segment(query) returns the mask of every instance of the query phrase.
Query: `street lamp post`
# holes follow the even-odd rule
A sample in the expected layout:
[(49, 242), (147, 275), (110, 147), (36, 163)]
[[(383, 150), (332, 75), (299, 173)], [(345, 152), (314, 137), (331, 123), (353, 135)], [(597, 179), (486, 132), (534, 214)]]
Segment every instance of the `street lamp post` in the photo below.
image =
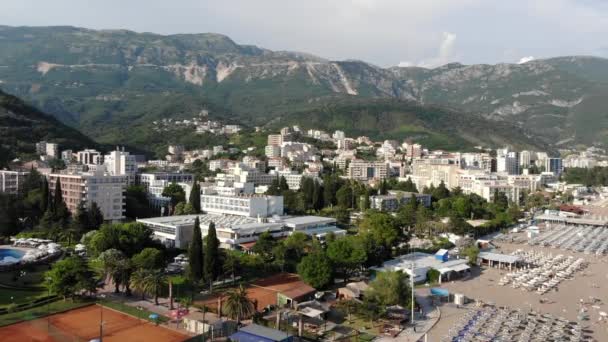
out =
[(50, 283), (52, 279), (51, 277), (46, 277), (45, 279), (47, 283), (47, 295), (48, 293), (47, 302), (47, 333), (51, 334), (50, 333), (50, 299), (49, 301), (50, 293)]
[[(103, 342), (103, 323), (104, 325), (103, 316), (103, 306), (104, 305), (100, 304), (100, 336), (99, 341), (102, 342)], [(104, 294), (100, 294), (99, 297), (103, 299), (105, 296)]]
[(411, 282), (411, 310), (411, 320), (412, 326), (415, 332), (415, 324), (414, 320), (415, 310), (415, 298), (414, 293), (415, 289), (414, 287), (415, 267), (415, 261), (412, 261), (411, 276), (410, 278)]

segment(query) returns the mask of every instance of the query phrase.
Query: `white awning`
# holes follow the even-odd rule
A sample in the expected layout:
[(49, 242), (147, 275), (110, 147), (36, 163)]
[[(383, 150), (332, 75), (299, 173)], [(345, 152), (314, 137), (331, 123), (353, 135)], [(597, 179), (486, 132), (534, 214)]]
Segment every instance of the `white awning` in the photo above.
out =
[(468, 270), (471, 268), (466, 264), (460, 264), (453, 267), (452, 266), (452, 270), (456, 272), (460, 272), (463, 271)]

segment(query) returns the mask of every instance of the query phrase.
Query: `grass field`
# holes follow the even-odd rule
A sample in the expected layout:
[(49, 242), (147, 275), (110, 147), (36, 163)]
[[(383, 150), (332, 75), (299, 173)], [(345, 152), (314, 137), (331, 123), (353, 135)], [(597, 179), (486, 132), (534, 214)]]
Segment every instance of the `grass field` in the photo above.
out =
[(52, 314), (92, 304), (92, 301), (83, 301), (59, 300), (48, 305), (44, 305), (30, 309), (18, 312), (0, 315), (0, 327), (19, 322), (24, 321), (37, 319), (46, 316), (50, 313)]
[(18, 304), (30, 302), (38, 298), (46, 296), (48, 294), (43, 285), (44, 273), (49, 269), (49, 265), (37, 265), (39, 266), (27, 267), (21, 270), (5, 272), (0, 272), (0, 307), (4, 307), (14, 303)]
[[(113, 309), (130, 315), (135, 317), (139, 319), (148, 320), (148, 318), (152, 312), (144, 309), (141, 310), (135, 307), (131, 306), (118, 302), (108, 300), (104, 300), (100, 302), (103, 305)], [(169, 321), (170, 318), (160, 315), (158, 321), (162, 323)]]
[(47, 295), (47, 291), (43, 289), (39, 290), (22, 290), (12, 289), (0, 287), (0, 307), (8, 306), (13, 303), (18, 304), (31, 302), (38, 298), (43, 297)]

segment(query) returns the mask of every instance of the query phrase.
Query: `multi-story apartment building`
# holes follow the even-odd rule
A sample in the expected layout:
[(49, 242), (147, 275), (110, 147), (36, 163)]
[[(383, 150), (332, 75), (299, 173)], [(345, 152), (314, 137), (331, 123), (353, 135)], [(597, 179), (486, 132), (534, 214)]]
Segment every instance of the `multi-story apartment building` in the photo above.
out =
[(29, 173), (24, 171), (18, 171), (0, 170), (0, 193), (13, 194), (18, 194), (25, 180)]
[(106, 221), (118, 221), (124, 219), (125, 202), (124, 201), (124, 191), (127, 184), (127, 178), (124, 176), (113, 176), (105, 174), (102, 172), (89, 172), (87, 173), (76, 173), (72, 174), (64, 173), (52, 173), (48, 175), (49, 185), (50, 189), (54, 189), (58, 180), (60, 181), (64, 202), (72, 214), (75, 214), (79, 206), (83, 205), (90, 207), (94, 201), (99, 207)]
[(545, 171), (553, 173), (555, 175), (559, 175), (561, 174), (563, 170), (562, 159), (557, 157), (558, 158), (547, 158), (545, 164)]
[(143, 186), (147, 189), (152, 184), (159, 181), (164, 181), (168, 183), (193, 183), (194, 179), (194, 175), (189, 173), (169, 172), (154, 172), (152, 173), (143, 173), (136, 175), (137, 183)]
[(136, 159), (134, 155), (130, 155), (129, 152), (125, 152), (123, 147), (123, 151), (117, 150), (111, 152), (104, 157), (104, 163), (106, 170), (110, 175), (121, 176), (127, 176), (128, 181), (129, 185), (135, 183), (135, 177), (137, 173), (137, 164)]
[(455, 188), (458, 184), (458, 180), (460, 171), (460, 167), (453, 160), (447, 159), (416, 159), (412, 164), (412, 175), (409, 177), (420, 192), (424, 187), (437, 186), (443, 181), (445, 185), (448, 189)]
[(270, 145), (281, 146), (283, 142), (283, 135), (279, 134), (270, 134), (272, 135), (268, 135), (268, 143), (266, 144)]
[(36, 149), (36, 153), (39, 155), (46, 155), (46, 146), (47, 142), (45, 141), (40, 141), (35, 144)]
[(510, 175), (518, 175), (520, 172), (520, 160), (518, 152), (510, 151), (506, 149), (501, 149), (497, 150), (497, 158), (496, 156), (497, 164), (497, 172), (501, 172), (506, 173)]
[(79, 163), (87, 165), (90, 164), (99, 165), (103, 163), (103, 159), (101, 154), (100, 152), (93, 149), (85, 149), (85, 150), (77, 152), (77, 156), (76, 158)]
[(281, 149), (280, 145), (267, 145), (265, 148), (265, 156), (269, 158), (281, 157)]
[(59, 148), (58, 144), (54, 143), (47, 143), (46, 146), (46, 155), (52, 158), (59, 158), (60, 156), (59, 152)]
[(372, 161), (368, 161), (357, 159), (353, 159), (350, 163), (348, 167), (347, 174), (348, 178), (358, 180), (365, 181), (375, 179), (385, 179), (388, 174), (388, 170), (386, 162)]
[(267, 217), (275, 215), (279, 216), (283, 215), (283, 196), (254, 195), (250, 194), (234, 196), (224, 196), (216, 194), (207, 194), (203, 193), (201, 196), (201, 209), (205, 212), (211, 213), (253, 217)]

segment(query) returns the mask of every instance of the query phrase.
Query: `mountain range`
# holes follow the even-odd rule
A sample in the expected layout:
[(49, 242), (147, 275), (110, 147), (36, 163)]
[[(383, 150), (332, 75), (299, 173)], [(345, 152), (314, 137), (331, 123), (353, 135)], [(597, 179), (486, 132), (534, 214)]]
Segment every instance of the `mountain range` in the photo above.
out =
[(190, 34), (162, 35), (121, 30), (93, 30), (70, 27), (16, 27), (0, 26), (0, 88), (24, 99), (98, 141), (105, 143), (125, 143), (143, 147), (156, 137), (149, 133), (152, 121), (164, 118), (188, 118), (207, 107), (216, 118), (248, 125), (275, 127), (287, 123), (330, 130), (343, 129), (350, 134), (366, 134), (376, 138), (410, 138), (424, 141), (432, 147), (456, 148), (460, 146), (510, 144), (522, 147), (549, 148), (567, 147), (575, 144), (608, 145), (608, 96), (608, 59), (593, 57), (561, 57), (518, 64), (476, 65), (448, 64), (437, 68), (399, 67), (382, 68), (362, 61), (331, 61), (304, 53), (266, 50), (255, 46), (237, 44), (228, 37), (217, 34)]

